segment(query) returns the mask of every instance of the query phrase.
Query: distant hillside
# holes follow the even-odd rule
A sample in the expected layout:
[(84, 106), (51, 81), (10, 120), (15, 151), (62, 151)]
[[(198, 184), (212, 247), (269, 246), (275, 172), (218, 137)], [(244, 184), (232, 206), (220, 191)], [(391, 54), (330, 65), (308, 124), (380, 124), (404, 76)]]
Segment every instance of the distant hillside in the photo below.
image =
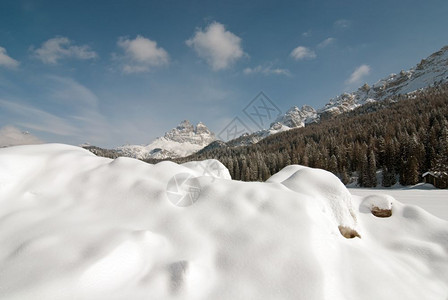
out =
[(327, 119), (337, 115), (351, 111), (363, 105), (388, 99), (395, 96), (404, 95), (423, 89), (448, 82), (448, 45), (438, 51), (423, 59), (414, 67), (406, 71), (402, 70), (397, 74), (392, 74), (379, 80), (371, 86), (364, 84), (355, 91), (348, 93), (344, 93), (332, 99), (322, 108), (316, 110), (309, 106), (304, 106), (300, 109), (295, 106), (291, 107), (284, 115), (281, 115), (271, 124), (269, 129), (261, 130), (250, 135), (242, 136), (230, 142), (229, 146), (235, 145), (239, 146), (253, 144), (271, 135), (296, 128), (304, 127), (317, 122), (323, 119)]
[(358, 181), (360, 186), (368, 187), (377, 186), (376, 171), (381, 169), (384, 175), (379, 183), (385, 186), (392, 186), (397, 180), (404, 185), (417, 184), (421, 179), (421, 174), (429, 170), (448, 168), (448, 84), (441, 84), (430, 88), (405, 95), (394, 96), (383, 101), (368, 103), (353, 110), (305, 127), (279, 133), (268, 137), (253, 145), (237, 147), (231, 147), (221, 144), (203, 150), (186, 158), (175, 159), (179, 162), (214, 158), (220, 160), (229, 170), (232, 178), (246, 181), (265, 180), (288, 164), (299, 164), (328, 170), (339, 176), (345, 184), (353, 174), (359, 174)]

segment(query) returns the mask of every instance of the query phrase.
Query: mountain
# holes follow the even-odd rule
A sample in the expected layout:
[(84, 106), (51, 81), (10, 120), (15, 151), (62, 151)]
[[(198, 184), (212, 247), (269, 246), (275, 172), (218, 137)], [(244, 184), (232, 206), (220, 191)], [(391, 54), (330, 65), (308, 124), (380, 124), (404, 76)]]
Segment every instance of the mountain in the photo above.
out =
[(125, 145), (115, 149), (119, 155), (124, 156), (141, 159), (146, 159), (150, 158), (157, 159), (174, 158), (187, 156), (202, 149), (209, 144), (216, 140), (215, 134), (208, 129), (207, 126), (200, 122), (195, 126), (187, 120), (183, 120), (179, 125), (168, 132), (166, 132), (164, 136), (158, 138), (151, 143), (145, 146), (141, 145)]
[(306, 124), (314, 122), (317, 116), (316, 110), (310, 106), (305, 105), (300, 109), (296, 106), (291, 107), (285, 114), (278, 117), (270, 126), (270, 130), (274, 131), (276, 130), (279, 132), (291, 129), (291, 128), (304, 127)]
[(344, 93), (332, 99), (323, 107), (317, 110), (310, 106), (304, 105), (301, 109), (294, 105), (285, 114), (281, 115), (266, 129), (249, 134), (245, 134), (233, 140), (226, 142), (216, 141), (216, 137), (204, 124), (200, 123), (195, 127), (189, 121), (184, 121), (178, 126), (150, 144), (145, 146), (137, 145), (127, 145), (115, 149), (118, 155), (144, 159), (152, 158), (159, 159), (185, 157), (200, 150), (205, 151), (218, 148), (245, 146), (255, 144), (269, 136), (295, 128), (300, 128), (312, 123), (317, 123), (324, 119), (328, 119), (340, 114), (351, 111), (366, 104), (373, 103), (401, 95), (408, 95), (422, 89), (448, 82), (448, 46), (445, 47), (422, 60), (413, 68), (407, 71), (402, 71), (397, 74), (392, 74), (380, 80), (371, 86), (364, 84), (355, 91), (348, 93)]
[[(255, 144), (233, 147), (231, 143), (214, 142), (202, 150), (188, 157), (175, 159), (179, 163), (209, 159), (217, 159), (228, 168), (232, 178), (245, 181), (264, 181), (288, 165), (303, 165), (327, 170), (338, 176), (344, 184), (358, 184), (362, 187), (375, 187), (379, 185), (386, 187), (394, 186), (397, 182), (404, 186), (418, 184), (422, 179), (422, 175), (429, 171), (440, 174), (444, 172), (448, 173), (448, 82), (407, 94), (394, 96), (388, 99), (365, 104), (349, 112), (338, 115), (301, 128), (297, 128), (269, 136)], [(244, 136), (236, 140), (241, 144)]]
[(284, 115), (280, 115), (274, 122), (270, 124), (270, 128), (262, 130), (257, 131), (251, 134), (246, 133), (239, 137), (226, 143), (227, 146), (234, 147), (244, 146), (253, 144), (257, 143), (261, 140), (271, 135), (289, 130), (295, 128), (303, 127), (307, 124), (315, 122), (317, 118), (317, 113), (315, 109), (307, 105), (305, 105), (300, 109), (296, 106), (291, 107)]
[(230, 146), (242, 146), (256, 143), (270, 135), (296, 128), (304, 127), (308, 124), (318, 122), (322, 119), (329, 118), (342, 113), (350, 111), (365, 104), (384, 100), (399, 95), (404, 95), (438, 84), (448, 82), (448, 46), (446, 46), (424, 59), (413, 68), (407, 71), (402, 71), (397, 74), (392, 74), (380, 80), (371, 87), (366, 83), (353, 92), (349, 93), (344, 93), (330, 100), (323, 108), (316, 110), (310, 106), (304, 105), (301, 110), (296, 106), (291, 107), (284, 115), (280, 115), (270, 126), (270, 128), (258, 131), (251, 134), (246, 134), (234, 140), (227, 143)]
[(380, 80), (371, 87), (367, 84), (365, 84), (352, 93), (344, 93), (339, 96), (332, 99), (321, 109), (318, 112), (319, 117), (325, 117), (339, 114), (356, 108), (370, 102), (381, 101), (394, 96), (408, 94), (420, 89), (428, 87), (438, 83), (448, 82), (448, 46), (446, 46), (423, 60), (413, 68), (407, 71), (402, 71), (398, 74), (392, 74), (387, 77)]

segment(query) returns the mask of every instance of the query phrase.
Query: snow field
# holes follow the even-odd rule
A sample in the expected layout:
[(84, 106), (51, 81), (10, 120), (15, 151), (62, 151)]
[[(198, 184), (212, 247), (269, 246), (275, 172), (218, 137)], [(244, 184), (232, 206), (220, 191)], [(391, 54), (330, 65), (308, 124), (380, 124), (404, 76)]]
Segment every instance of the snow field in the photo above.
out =
[[(128, 158), (109, 159), (97, 157), (83, 149), (66, 145), (49, 144), (0, 149), (0, 299), (13, 299), (284, 299), (445, 299), (448, 292), (448, 223), (415, 206), (406, 205), (391, 199), (393, 214), (388, 218), (376, 218), (366, 207), (367, 201), (384, 206), (384, 197), (365, 198), (361, 196), (352, 196), (336, 177), (325, 171), (298, 166), (289, 166), (265, 182), (241, 182), (231, 180), (222, 164), (214, 160), (180, 165), (168, 162), (152, 165)], [(177, 206), (169, 198), (167, 191), (169, 181), (179, 173), (195, 177), (197, 197), (189, 206)], [(339, 233), (339, 224), (357, 229), (361, 238), (346, 239)], [(191, 189), (178, 189), (187, 194)]]

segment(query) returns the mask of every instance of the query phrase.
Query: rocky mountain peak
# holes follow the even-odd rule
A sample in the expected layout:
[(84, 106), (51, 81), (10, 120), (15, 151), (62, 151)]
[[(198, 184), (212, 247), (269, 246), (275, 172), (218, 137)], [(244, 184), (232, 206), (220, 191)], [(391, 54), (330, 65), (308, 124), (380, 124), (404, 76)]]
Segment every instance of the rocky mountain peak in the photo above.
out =
[(278, 117), (271, 125), (271, 130), (278, 130), (279, 126), (283, 125), (289, 128), (293, 128), (302, 127), (312, 119), (316, 115), (316, 111), (310, 106), (305, 105), (300, 109), (296, 106), (291, 107), (285, 114)]
[(207, 145), (216, 139), (214, 134), (207, 128), (207, 126), (200, 122), (195, 126), (188, 121), (189, 120), (184, 120), (175, 128), (164, 134), (165, 139), (181, 143), (188, 142), (194, 144)]
[(175, 129), (182, 132), (193, 132), (194, 130), (194, 126), (187, 120), (183, 120)]
[(206, 125), (201, 122), (199, 122), (196, 126), (196, 131), (195, 129), (196, 134), (200, 134), (204, 135), (205, 133), (205, 135), (209, 134), (209, 135), (213, 134), (208, 128)]
[(200, 122), (195, 127), (189, 120), (183, 120), (179, 125), (167, 132), (163, 137), (159, 137), (149, 144), (145, 146), (133, 145), (128, 145), (116, 148), (117, 151), (122, 155), (143, 159), (151, 158), (155, 158), (159, 159), (181, 157), (187, 156), (203, 148), (212, 142), (216, 140), (214, 133), (209, 130), (206, 125)]

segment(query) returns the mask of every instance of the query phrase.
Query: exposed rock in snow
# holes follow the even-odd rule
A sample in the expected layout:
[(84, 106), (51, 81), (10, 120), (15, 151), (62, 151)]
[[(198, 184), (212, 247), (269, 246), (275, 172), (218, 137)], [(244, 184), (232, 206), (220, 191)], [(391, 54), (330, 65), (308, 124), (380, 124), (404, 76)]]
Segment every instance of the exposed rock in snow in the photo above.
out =
[(366, 197), (365, 197), (362, 203), (363, 206), (372, 212), (373, 215), (379, 217), (390, 217), (392, 214), (392, 208), (393, 202), (397, 201), (391, 196), (389, 195), (371, 195)]
[(212, 142), (216, 140), (214, 133), (209, 130), (204, 124), (200, 122), (195, 126), (191, 124), (188, 120), (184, 120), (175, 128), (166, 133), (163, 137), (158, 138), (148, 145), (144, 146), (140, 145), (127, 145), (116, 148), (119, 154), (124, 156), (141, 159), (153, 158), (158, 159), (184, 157), (200, 150)]

